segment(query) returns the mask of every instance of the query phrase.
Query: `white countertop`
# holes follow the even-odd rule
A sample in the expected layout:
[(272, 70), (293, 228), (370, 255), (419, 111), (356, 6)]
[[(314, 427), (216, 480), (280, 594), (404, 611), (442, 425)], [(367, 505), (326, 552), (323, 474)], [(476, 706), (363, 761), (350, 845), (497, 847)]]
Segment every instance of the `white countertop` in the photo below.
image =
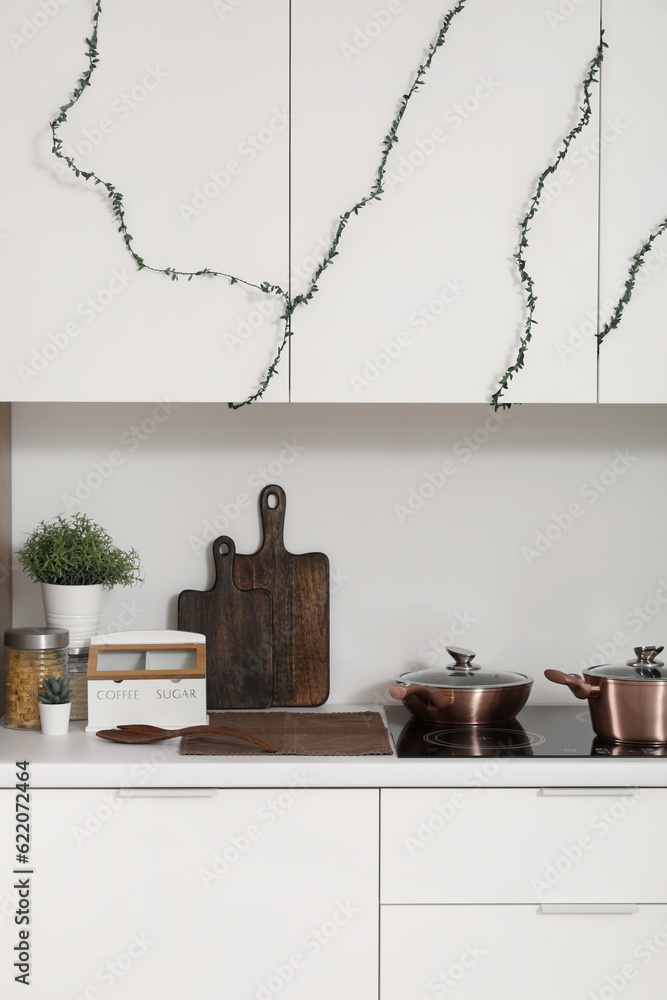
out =
[[(110, 743), (84, 732), (84, 723), (73, 722), (66, 737), (45, 737), (39, 732), (16, 731), (0, 725), (0, 788), (14, 787), (16, 761), (29, 761), (32, 787), (179, 788), (216, 787), (220, 788), (285, 787), (610, 787), (624, 786), (667, 787), (667, 757), (576, 757), (492, 757), (421, 759), (399, 759), (395, 754), (341, 757), (264, 756), (237, 756), (231, 757), (179, 755), (179, 738), (156, 744), (134, 746)], [(377, 706), (327, 706), (306, 711), (384, 711)]]

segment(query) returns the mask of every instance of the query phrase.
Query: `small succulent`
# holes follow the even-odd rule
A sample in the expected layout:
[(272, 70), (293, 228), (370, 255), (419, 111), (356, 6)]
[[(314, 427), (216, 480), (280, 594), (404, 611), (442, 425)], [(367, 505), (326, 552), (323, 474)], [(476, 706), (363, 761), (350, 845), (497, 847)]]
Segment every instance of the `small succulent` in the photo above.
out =
[(40, 702), (44, 704), (63, 704), (70, 703), (74, 695), (65, 678), (49, 675), (43, 682), (42, 688), (38, 689), (38, 697)]

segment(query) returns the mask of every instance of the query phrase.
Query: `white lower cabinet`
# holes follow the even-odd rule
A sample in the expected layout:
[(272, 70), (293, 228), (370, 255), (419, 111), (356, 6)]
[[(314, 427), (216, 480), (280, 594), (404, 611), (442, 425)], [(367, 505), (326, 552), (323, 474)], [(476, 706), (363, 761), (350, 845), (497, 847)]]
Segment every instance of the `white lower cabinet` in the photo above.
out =
[(667, 827), (667, 790), (638, 788), (483, 788), (484, 770), (480, 764), (469, 788), (387, 789), (381, 792), (381, 1000), (429, 1000), (451, 996), (459, 1000), (576, 1000), (661, 1000), (667, 980), (667, 861), (655, 837)]
[(616, 1000), (660, 1000), (664, 997), (667, 972), (667, 906), (641, 905), (633, 912), (610, 912), (581, 904), (553, 913), (534, 905), (383, 906), (381, 921), (381, 1000), (432, 1000), (448, 996), (459, 1000)]
[[(384, 789), (381, 798), (381, 890), (383, 903), (616, 903), (663, 903), (667, 901), (667, 853), (648, 848), (647, 831), (667, 830), (667, 789), (627, 787), (575, 788), (484, 788), (478, 785), (464, 788)], [(490, 778), (495, 762), (486, 765)], [(484, 780), (482, 765), (476, 780)]]
[(19, 930), (14, 917), (21, 904), (16, 881), (29, 880), (31, 1000), (143, 1000), (154, 995), (162, 1000), (378, 1000), (536, 1000), (664, 1000), (667, 977), (667, 871), (661, 836), (667, 825), (667, 789), (608, 788), (572, 789), (312, 789), (296, 774), (291, 787), (282, 789), (32, 790), (30, 868), (17, 862), (15, 791), (0, 790), (0, 997), (10, 1000), (27, 995), (14, 977)]
[[(129, 798), (110, 790), (32, 790), (31, 1000), (142, 1000), (154, 996), (164, 1000), (269, 1000), (278, 995), (294, 1000), (368, 1000), (377, 997), (378, 885), (378, 790), (305, 789), (296, 777), (293, 788), (242, 790), (136, 790)], [(27, 995), (10, 972), (17, 929), (11, 919), (0, 924), (0, 994), (4, 999)], [(12, 866), (11, 837), (14, 792), (0, 792), (3, 892), (11, 890), (5, 872)]]
[(13, 946), (19, 942), (18, 932), (21, 928), (15, 922), (18, 899), (18, 892), (14, 887), (17, 880), (12, 870), (21, 866), (15, 859), (17, 853), (16, 842), (17, 835), (16, 824), (16, 792), (0, 789), (0, 996), (5, 996), (5, 985), (13, 979)]

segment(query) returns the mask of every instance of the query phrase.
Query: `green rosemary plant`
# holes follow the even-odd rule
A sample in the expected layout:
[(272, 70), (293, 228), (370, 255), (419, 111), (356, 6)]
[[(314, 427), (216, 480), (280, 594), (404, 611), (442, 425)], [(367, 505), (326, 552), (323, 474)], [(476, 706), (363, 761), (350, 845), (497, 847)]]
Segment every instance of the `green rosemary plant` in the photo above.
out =
[(75, 513), (68, 518), (61, 514), (50, 520), (41, 522), (17, 552), (17, 559), (30, 579), (37, 582), (60, 585), (83, 585), (100, 584), (107, 590), (117, 585), (130, 586), (142, 582), (140, 557), (134, 548), (124, 551), (114, 545), (109, 533), (83, 513)]

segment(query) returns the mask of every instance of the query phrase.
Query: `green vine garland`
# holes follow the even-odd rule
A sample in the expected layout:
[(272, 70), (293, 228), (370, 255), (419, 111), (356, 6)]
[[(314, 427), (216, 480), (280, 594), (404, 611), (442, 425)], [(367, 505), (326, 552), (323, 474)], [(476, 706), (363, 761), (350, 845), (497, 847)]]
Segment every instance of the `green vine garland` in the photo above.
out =
[(499, 381), (498, 388), (491, 398), (491, 402), (496, 411), (500, 408), (508, 408), (513, 404), (500, 402), (509, 383), (516, 373), (524, 367), (526, 351), (532, 338), (532, 327), (537, 324), (534, 315), (537, 297), (534, 293), (534, 282), (527, 270), (524, 254), (529, 245), (527, 236), (530, 222), (537, 212), (545, 183), (548, 176), (554, 173), (567, 154), (572, 141), (588, 124), (592, 116), (591, 99), (591, 90), (594, 83), (600, 83), (597, 74), (603, 62), (603, 49), (609, 47), (603, 40), (603, 33), (601, 29), (598, 48), (583, 82), (583, 99), (580, 107), (581, 117), (563, 140), (555, 158), (540, 175), (526, 215), (519, 225), (519, 243), (517, 252), (513, 255), (519, 272), (521, 282), (526, 291), (526, 305), (527, 309), (524, 330), (515, 362), (507, 370)]
[(393, 146), (398, 140), (398, 129), (412, 96), (424, 82), (424, 78), (431, 65), (438, 48), (444, 44), (446, 34), (455, 15), (464, 9), (467, 0), (461, 0), (445, 17), (435, 42), (430, 44), (428, 58), (419, 66), (412, 85), (401, 101), (398, 112), (382, 142), (383, 153), (375, 177), (375, 181), (368, 195), (361, 198), (351, 209), (340, 216), (340, 220), (331, 244), (322, 262), (315, 271), (307, 292), (295, 297), (293, 303), (294, 307), (309, 301), (318, 290), (317, 283), (318, 279), (337, 254), (337, 247), (341, 237), (352, 216), (357, 215), (360, 209), (373, 200), (380, 200), (384, 190), (382, 185), (389, 155)]
[(655, 240), (667, 230), (667, 219), (665, 219), (651, 235), (638, 252), (633, 255), (631, 264), (625, 284), (625, 290), (616, 305), (609, 320), (605, 324), (602, 330), (597, 334), (598, 350), (603, 341), (611, 330), (617, 328), (621, 320), (624, 307), (630, 301), (636, 282), (637, 274), (643, 265), (646, 255), (650, 250)]
[[(53, 139), (52, 150), (55, 156), (64, 161), (77, 177), (81, 177), (105, 188), (112, 205), (112, 212), (115, 217), (126, 248), (140, 270), (144, 269), (156, 273), (164, 274), (174, 280), (184, 277), (189, 278), (206, 276), (227, 278), (231, 285), (238, 283), (257, 289), (266, 294), (279, 294), (288, 302), (288, 296), (281, 287), (265, 281), (259, 284), (225, 273), (206, 268), (194, 272), (178, 270), (172, 267), (160, 268), (147, 264), (142, 256), (135, 251), (132, 245), (133, 237), (128, 230), (125, 218), (124, 198), (114, 185), (100, 178), (95, 172), (83, 170), (77, 166), (71, 157), (62, 152), (62, 141), (57, 134), (60, 128), (67, 120), (68, 112), (79, 100), (86, 87), (90, 86), (91, 77), (99, 61), (99, 54), (97, 48), (99, 19), (101, 12), (101, 0), (95, 0), (93, 20), (93, 30), (90, 38), (86, 38), (88, 67), (79, 78), (69, 101), (60, 107), (60, 113), (50, 124)], [(244, 402), (250, 403), (262, 395), (276, 369), (288, 336), (287, 332), (259, 390)], [(243, 404), (227, 404), (236, 407)], [(289, 317), (283, 317), (289, 323)]]
[[(436, 40), (429, 45), (428, 55), (418, 68), (411, 86), (402, 98), (395, 118), (381, 143), (382, 153), (371, 190), (340, 216), (333, 238), (321, 262), (316, 268), (305, 292), (293, 297), (279, 285), (268, 282), (256, 283), (228, 273), (208, 268), (190, 272), (169, 266), (162, 268), (149, 264), (132, 246), (133, 238), (127, 227), (123, 194), (93, 171), (81, 169), (62, 149), (63, 141), (57, 133), (68, 120), (68, 113), (84, 92), (99, 61), (98, 34), (101, 0), (94, 0), (93, 33), (86, 39), (88, 66), (79, 78), (69, 101), (60, 107), (60, 113), (50, 124), (52, 135), (52, 151), (77, 176), (105, 188), (124, 244), (138, 268), (165, 275), (174, 281), (182, 277), (219, 277), (227, 279), (231, 286), (238, 283), (266, 294), (278, 295), (283, 299), (285, 308), (280, 318), (284, 323), (282, 339), (258, 389), (241, 402), (227, 404), (232, 410), (248, 405), (262, 397), (277, 370), (284, 349), (292, 334), (291, 323), (295, 308), (308, 304), (319, 290), (318, 280), (337, 255), (339, 242), (351, 218), (372, 201), (381, 199), (387, 162), (392, 149), (398, 140), (398, 130), (411, 98), (423, 84), (438, 48), (443, 45), (453, 18), (464, 9), (468, 0), (460, 0), (444, 17)], [(533, 335), (532, 327), (538, 323), (534, 316), (537, 297), (534, 293), (534, 282), (527, 269), (524, 254), (528, 247), (529, 224), (538, 210), (546, 180), (566, 157), (573, 139), (589, 124), (592, 115), (591, 94), (593, 84), (599, 83), (598, 75), (607, 45), (603, 40), (601, 31), (600, 42), (583, 83), (583, 98), (580, 118), (563, 140), (556, 156), (540, 175), (526, 214), (520, 223), (518, 250), (513, 256), (526, 292), (526, 319), (516, 359), (499, 380), (498, 388), (491, 398), (494, 409), (509, 408), (512, 404), (500, 401), (515, 374), (524, 367), (527, 349)], [(597, 337), (599, 346), (610, 331), (619, 325), (624, 307), (632, 297), (637, 275), (652, 244), (667, 228), (667, 218), (633, 258), (623, 294), (619, 300), (610, 319)]]
[(194, 277), (225, 277), (231, 285), (238, 283), (265, 293), (280, 295), (285, 303), (283, 336), (275, 356), (268, 368), (258, 390), (241, 402), (227, 404), (232, 410), (248, 405), (262, 397), (276, 371), (284, 348), (291, 335), (291, 318), (296, 308), (309, 302), (319, 290), (317, 281), (338, 254), (337, 248), (343, 233), (352, 217), (373, 200), (379, 200), (384, 192), (383, 183), (388, 156), (398, 139), (398, 130), (410, 100), (422, 85), (438, 48), (442, 46), (453, 18), (464, 9), (467, 0), (461, 0), (445, 15), (436, 40), (429, 45), (427, 57), (419, 66), (410, 89), (402, 97), (397, 114), (382, 142), (382, 154), (370, 192), (359, 200), (350, 210), (341, 215), (331, 243), (323, 259), (314, 272), (306, 291), (293, 297), (278, 285), (265, 282), (258, 284), (227, 273), (206, 268), (196, 271), (183, 271), (172, 267), (160, 268), (146, 263), (144, 259), (132, 246), (133, 238), (127, 228), (123, 195), (109, 182), (102, 179), (93, 171), (82, 170), (62, 149), (63, 142), (57, 133), (68, 120), (68, 113), (77, 102), (86, 88), (99, 61), (98, 45), (98, 29), (101, 10), (101, 0), (95, 0), (92, 34), (86, 39), (88, 67), (79, 78), (69, 101), (60, 107), (60, 113), (50, 124), (52, 135), (52, 153), (65, 162), (75, 175), (105, 188), (125, 246), (138, 268), (165, 275), (175, 280), (186, 276), (189, 282)]

